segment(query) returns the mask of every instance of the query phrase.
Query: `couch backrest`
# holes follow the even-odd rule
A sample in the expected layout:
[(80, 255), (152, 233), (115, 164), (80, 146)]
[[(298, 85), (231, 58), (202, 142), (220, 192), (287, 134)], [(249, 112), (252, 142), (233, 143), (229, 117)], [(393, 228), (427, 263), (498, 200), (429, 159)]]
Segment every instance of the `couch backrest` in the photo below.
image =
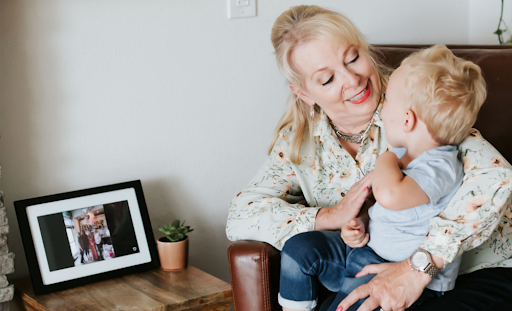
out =
[[(505, 158), (510, 162), (512, 161), (512, 46), (447, 46), (453, 51), (455, 55), (474, 62), (481, 67), (487, 86), (488, 95), (486, 101), (481, 109), (475, 126), (490, 143), (494, 145)], [(380, 45), (375, 47), (382, 53), (382, 60), (391, 67), (396, 68), (405, 57), (421, 48), (428, 46), (410, 45)]]

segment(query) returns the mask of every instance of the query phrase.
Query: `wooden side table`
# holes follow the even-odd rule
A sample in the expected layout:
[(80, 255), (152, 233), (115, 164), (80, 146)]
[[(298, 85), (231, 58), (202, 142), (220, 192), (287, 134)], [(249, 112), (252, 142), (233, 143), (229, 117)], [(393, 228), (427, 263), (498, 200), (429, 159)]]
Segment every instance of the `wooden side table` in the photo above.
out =
[(15, 298), (22, 310), (114, 310), (119, 311), (146, 310), (157, 311), (173, 310), (180, 311), (184, 310), (197, 311), (209, 310), (216, 311), (229, 310), (233, 303), (230, 284), (214, 277), (190, 265), (186, 270), (175, 272), (167, 272), (160, 269), (156, 269), (145, 272), (125, 276), (62, 291), (36, 296), (33, 292), (31, 282), (29, 277), (19, 279), (11, 281), (15, 286)]

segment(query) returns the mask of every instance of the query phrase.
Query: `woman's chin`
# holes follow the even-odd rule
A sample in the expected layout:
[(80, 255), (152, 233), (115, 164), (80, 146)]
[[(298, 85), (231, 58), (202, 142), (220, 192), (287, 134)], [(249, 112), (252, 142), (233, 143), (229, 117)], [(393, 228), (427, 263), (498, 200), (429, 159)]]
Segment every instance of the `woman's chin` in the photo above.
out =
[(372, 96), (368, 98), (365, 102), (358, 104), (354, 105), (349, 102), (347, 102), (347, 104), (350, 108), (350, 110), (357, 114), (373, 114), (377, 108), (378, 104), (378, 99), (377, 99)]

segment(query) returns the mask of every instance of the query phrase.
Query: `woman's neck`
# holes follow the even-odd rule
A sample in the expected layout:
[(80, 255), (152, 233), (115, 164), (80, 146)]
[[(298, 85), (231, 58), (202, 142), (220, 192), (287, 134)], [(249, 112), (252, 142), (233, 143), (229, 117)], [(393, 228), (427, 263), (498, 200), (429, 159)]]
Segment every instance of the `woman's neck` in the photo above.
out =
[(373, 116), (360, 118), (353, 119), (355, 118), (331, 119), (331, 120), (336, 127), (344, 134), (351, 135), (358, 134), (366, 129), (371, 121)]

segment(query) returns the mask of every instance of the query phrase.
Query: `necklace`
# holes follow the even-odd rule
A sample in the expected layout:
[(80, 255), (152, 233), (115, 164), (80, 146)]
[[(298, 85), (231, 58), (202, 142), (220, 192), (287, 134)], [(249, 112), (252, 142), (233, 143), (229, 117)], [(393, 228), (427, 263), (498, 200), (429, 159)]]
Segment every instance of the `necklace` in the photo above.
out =
[(369, 123), (368, 127), (364, 130), (357, 134), (347, 135), (339, 131), (339, 129), (334, 124), (330, 118), (329, 120), (330, 124), (333, 128), (337, 136), (342, 139), (348, 142), (355, 143), (361, 143), (363, 138), (363, 134), (369, 129), (372, 124), (372, 122)]

